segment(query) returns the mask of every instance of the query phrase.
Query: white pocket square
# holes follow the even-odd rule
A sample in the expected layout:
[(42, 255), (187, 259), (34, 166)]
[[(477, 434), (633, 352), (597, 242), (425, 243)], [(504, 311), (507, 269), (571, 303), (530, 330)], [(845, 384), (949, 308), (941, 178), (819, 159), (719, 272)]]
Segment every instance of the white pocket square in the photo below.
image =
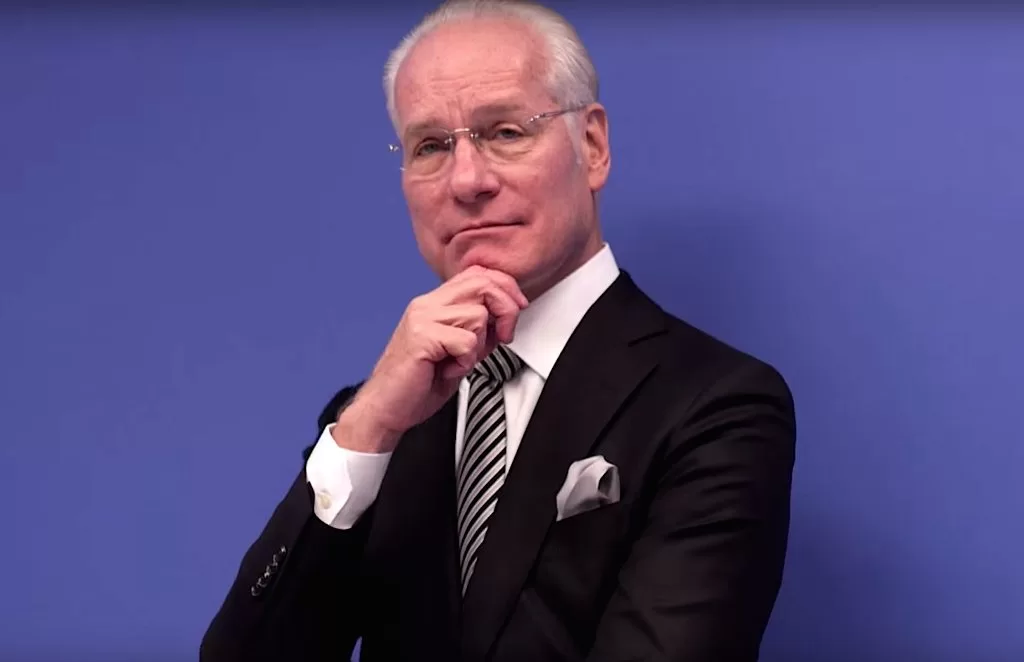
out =
[(618, 470), (616, 466), (607, 462), (603, 456), (598, 455), (574, 462), (569, 468), (565, 481), (556, 497), (557, 514), (556, 522), (603, 506), (618, 503), (620, 496), (620, 488)]

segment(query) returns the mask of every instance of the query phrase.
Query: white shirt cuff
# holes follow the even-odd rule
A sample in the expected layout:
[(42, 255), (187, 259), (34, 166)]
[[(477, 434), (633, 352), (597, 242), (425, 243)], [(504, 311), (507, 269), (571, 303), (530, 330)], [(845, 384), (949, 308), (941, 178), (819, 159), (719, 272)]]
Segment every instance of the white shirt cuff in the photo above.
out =
[(350, 529), (375, 500), (391, 457), (391, 453), (376, 454), (359, 452), (341, 448), (335, 441), (331, 433), (333, 424), (326, 427), (316, 444), (306, 464), (306, 477), (314, 492), (314, 513), (323, 522), (337, 529)]

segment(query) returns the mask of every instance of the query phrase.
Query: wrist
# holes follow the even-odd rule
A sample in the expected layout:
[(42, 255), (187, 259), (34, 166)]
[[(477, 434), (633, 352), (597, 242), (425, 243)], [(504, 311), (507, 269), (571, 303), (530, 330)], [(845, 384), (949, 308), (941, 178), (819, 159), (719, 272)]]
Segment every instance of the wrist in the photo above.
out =
[(332, 438), (339, 447), (349, 450), (365, 453), (385, 453), (393, 451), (403, 432), (390, 429), (379, 422), (366, 407), (361, 405), (358, 400), (353, 402), (340, 413), (335, 425), (331, 431)]

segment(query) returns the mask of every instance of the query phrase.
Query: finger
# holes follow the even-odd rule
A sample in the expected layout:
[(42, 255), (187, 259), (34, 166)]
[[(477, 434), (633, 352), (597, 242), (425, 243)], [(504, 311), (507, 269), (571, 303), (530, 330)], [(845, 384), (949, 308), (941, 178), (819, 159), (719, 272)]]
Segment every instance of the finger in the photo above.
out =
[(502, 342), (507, 343), (513, 340), (515, 327), (522, 307), (505, 291), (488, 278), (479, 275), (472, 278), (467, 278), (457, 281), (451, 281), (423, 298), (428, 309), (436, 306), (449, 307), (453, 310), (468, 310), (454, 308), (457, 306), (476, 302), (485, 306), (494, 323)]
[(498, 270), (482, 268), (482, 275), (486, 278), (490, 279), (504, 291), (509, 294), (521, 309), (526, 308), (529, 304), (528, 300), (521, 290), (515, 278), (508, 274)]
[(490, 323), (489, 327), (492, 335), (496, 336), (496, 342), (507, 344), (513, 341), (520, 314), (521, 311), (515, 310), (502, 315), (494, 316), (490, 319)]
[(440, 374), (441, 378), (446, 381), (461, 379), (467, 375), (473, 370), (473, 366), (467, 367), (451, 359), (449, 359), (439, 364)]
[(507, 296), (510, 301), (520, 309), (527, 307), (528, 301), (519, 288), (514, 278), (501, 272), (480, 267), (471, 267), (453, 278), (435, 291), (443, 298), (452, 297), (447, 301), (452, 302), (468, 297), (478, 296), (482, 292), (491, 292), (496, 291)]
[(485, 305), (478, 303), (469, 303), (465, 304), (454, 304), (438, 308), (434, 314), (434, 321), (466, 329), (475, 332), (485, 329), (491, 316), (490, 310)]
[(431, 340), (440, 351), (436, 352), (436, 364), (446, 359), (450, 359), (468, 371), (476, 364), (481, 341), (478, 333), (457, 327), (435, 322), (430, 328), (428, 333)]
[(499, 342), (507, 342), (500, 338), (494, 329), (488, 329), (488, 332), (480, 339), (481, 350), (478, 355), (479, 356), (478, 361), (487, 357), (495, 348)]
[(446, 380), (461, 379), (471, 372), (475, 366), (492, 352), (499, 341), (492, 325), (487, 325), (477, 332), (477, 339), (475, 350), (458, 357), (448, 356), (439, 365), (441, 377)]
[(521, 310), (514, 302), (509, 302), (508, 295), (503, 291), (487, 292), (483, 295), (484, 303), (490, 314), (490, 324), (502, 343), (508, 343), (512, 342)]
[(457, 294), (483, 303), (494, 317), (517, 316), (523, 308), (507, 291), (485, 276), (481, 276), (467, 283), (457, 291)]

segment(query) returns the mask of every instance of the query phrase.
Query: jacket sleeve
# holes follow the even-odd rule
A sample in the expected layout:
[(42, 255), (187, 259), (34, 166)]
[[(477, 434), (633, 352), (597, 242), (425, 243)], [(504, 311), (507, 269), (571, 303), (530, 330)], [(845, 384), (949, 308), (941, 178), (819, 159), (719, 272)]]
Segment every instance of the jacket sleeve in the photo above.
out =
[[(201, 642), (199, 658), (203, 662), (330, 660), (349, 659), (362, 630), (360, 605), (363, 591), (360, 569), (362, 557), (373, 514), (372, 505), (352, 529), (340, 530), (323, 523), (313, 512), (312, 492), (303, 468), (259, 535), (244, 555), (233, 583)], [(355, 386), (340, 391), (325, 408), (319, 419), (320, 431), (335, 420), (338, 412), (354, 393)], [(307, 458), (311, 447), (304, 454)]]
[(651, 495), (649, 512), (621, 569), (607, 608), (601, 619), (588, 661), (756, 662), (760, 644), (781, 583), (788, 536), (791, 479), (795, 456), (795, 416), (790, 391), (777, 371), (752, 360), (715, 383), (696, 400), (668, 439)]

